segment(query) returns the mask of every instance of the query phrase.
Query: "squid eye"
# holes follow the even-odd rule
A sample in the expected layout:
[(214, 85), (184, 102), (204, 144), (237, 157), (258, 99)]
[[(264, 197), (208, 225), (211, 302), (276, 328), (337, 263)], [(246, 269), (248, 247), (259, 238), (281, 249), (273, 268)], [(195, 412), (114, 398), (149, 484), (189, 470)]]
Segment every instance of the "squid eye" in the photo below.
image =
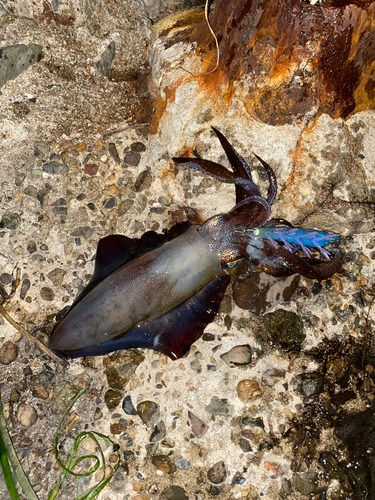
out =
[(244, 258), (240, 258), (240, 259), (230, 262), (226, 263), (221, 266), (223, 270), (227, 269), (231, 269), (236, 267), (240, 264), (245, 260)]

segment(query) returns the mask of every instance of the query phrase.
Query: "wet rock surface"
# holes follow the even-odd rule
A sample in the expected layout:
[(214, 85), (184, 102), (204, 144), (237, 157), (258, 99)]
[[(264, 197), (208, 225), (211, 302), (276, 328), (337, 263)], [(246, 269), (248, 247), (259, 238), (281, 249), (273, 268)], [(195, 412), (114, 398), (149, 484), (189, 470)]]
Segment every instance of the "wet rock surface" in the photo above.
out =
[[(311, 56), (299, 48), (314, 49), (301, 40), (286, 47), (297, 51), (283, 62), (272, 36), (245, 33), (249, 45), (242, 60), (250, 64), (243, 73), (228, 63), (227, 46), (239, 40), (227, 35), (218, 40), (222, 54), (219, 71), (205, 74), (215, 65), (214, 43), (205, 23), (201, 2), (188, 2), (193, 9), (162, 18), (183, 8), (184, 2), (107, 2), (98, 9), (88, 2), (56, 2), (50, 10), (45, 2), (1, 1), (0, 68), (4, 68), (6, 49), (18, 50), (22, 68), (2, 71), (0, 102), (0, 146), (2, 166), (0, 173), (0, 285), (10, 293), (17, 265), (21, 271), (21, 283), (5, 309), (32, 334), (46, 343), (57, 313), (70, 304), (92, 276), (98, 239), (113, 233), (138, 238), (147, 230), (165, 231), (175, 222), (188, 219), (196, 223), (232, 209), (235, 203), (234, 188), (172, 163), (171, 157), (195, 155), (228, 165), (209, 125), (219, 128), (249, 163), (263, 195), (268, 191), (267, 179), (251, 152), (256, 152), (274, 168), (280, 190), (271, 215), (286, 218), (297, 225), (342, 233), (343, 272), (320, 283), (298, 277), (270, 278), (244, 266), (235, 275), (217, 317), (185, 357), (175, 362), (157, 353), (139, 349), (102, 357), (70, 360), (68, 365), (57, 364), (0, 317), (0, 346), (11, 346), (0, 352), (0, 387), (7, 427), (33, 487), (44, 500), (60, 473), (53, 455), (54, 436), (60, 416), (81, 388), (90, 386), (68, 414), (59, 434), (61, 453), (65, 458), (79, 432), (92, 429), (112, 438), (120, 453), (120, 468), (101, 496), (105, 499), (172, 500), (223, 498), (304, 498), (329, 496), (333, 500), (375, 497), (374, 430), (375, 363), (373, 352), (375, 241), (373, 207), (375, 126), (369, 56), (364, 62), (357, 89), (332, 82), (318, 108), (311, 99), (314, 75), (308, 63), (292, 83), (293, 91), (286, 101), (285, 64)], [(264, 5), (268, 15), (259, 21), (251, 9), (241, 19), (231, 3), (211, 18), (216, 33), (259, 22), (267, 30), (275, 28), (269, 17), (271, 4)], [(323, 12), (346, 19), (371, 6), (295, 6), (303, 21), (307, 10), (317, 17), (319, 30), (324, 27)], [(71, 500), (96, 483), (93, 476), (67, 481), (59, 498)], [(347, 44), (371, 45), (355, 22)], [(269, 81), (263, 66), (277, 57), (280, 68)], [(107, 443), (104, 450), (111, 471), (116, 465), (115, 448)], [(286, 105), (270, 110), (273, 98)], [(36, 49), (25, 64), (30, 45)], [(327, 101), (337, 98), (337, 104), (330, 108)], [(0, 476), (0, 496), (5, 494)], [(356, 112), (347, 112), (354, 102)]]

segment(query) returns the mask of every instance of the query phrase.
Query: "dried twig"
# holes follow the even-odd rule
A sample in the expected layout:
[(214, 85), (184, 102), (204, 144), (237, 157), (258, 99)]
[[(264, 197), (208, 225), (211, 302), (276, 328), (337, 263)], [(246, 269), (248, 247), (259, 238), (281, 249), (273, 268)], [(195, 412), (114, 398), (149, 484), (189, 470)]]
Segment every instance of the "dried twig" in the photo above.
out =
[(64, 366), (67, 366), (67, 362), (60, 358), (49, 349), (42, 343), (29, 333), (23, 326), (18, 323), (10, 316), (2, 305), (0, 305), (0, 314), (15, 328), (25, 337), (43, 351), (55, 360)]

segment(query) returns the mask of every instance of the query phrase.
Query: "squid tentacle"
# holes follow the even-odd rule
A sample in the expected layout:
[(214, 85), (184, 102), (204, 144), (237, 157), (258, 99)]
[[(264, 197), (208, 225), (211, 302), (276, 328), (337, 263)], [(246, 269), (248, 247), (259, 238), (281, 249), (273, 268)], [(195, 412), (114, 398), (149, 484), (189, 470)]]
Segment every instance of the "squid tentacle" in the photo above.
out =
[(193, 168), (202, 172), (221, 182), (229, 183), (233, 183), (242, 188), (246, 195), (245, 199), (249, 196), (256, 196), (261, 197), (260, 191), (253, 181), (247, 178), (239, 177), (234, 176), (229, 170), (217, 163), (202, 159), (180, 158), (172, 158), (175, 163)]
[(233, 169), (234, 173), (238, 176), (252, 180), (252, 175), (251, 170), (248, 164), (229, 142), (221, 132), (214, 127), (210, 127), (213, 129), (219, 140)]
[(271, 206), (274, 202), (276, 197), (277, 191), (277, 183), (276, 176), (272, 168), (261, 158), (256, 154), (254, 153), (255, 157), (258, 159), (265, 169), (268, 175), (269, 183), (269, 187), (267, 195), (267, 201)]

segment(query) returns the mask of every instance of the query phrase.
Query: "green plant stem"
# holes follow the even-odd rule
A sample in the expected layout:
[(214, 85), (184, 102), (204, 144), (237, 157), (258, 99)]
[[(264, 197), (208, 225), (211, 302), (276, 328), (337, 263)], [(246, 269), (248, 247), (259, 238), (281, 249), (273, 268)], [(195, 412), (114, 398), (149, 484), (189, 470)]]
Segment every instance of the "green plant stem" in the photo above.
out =
[[(9, 461), (20, 485), (27, 499), (28, 500), (39, 500), (28, 480), (28, 479), (22, 468), (17, 455), (14, 449), (6, 426), (1, 399), (1, 393), (0, 396), (0, 447), (1, 463), (9, 492), (12, 500), (19, 500), (10, 469), (9, 465)], [(16, 495), (12, 497), (12, 493)]]
[[(65, 464), (63, 464), (58, 455), (58, 433), (67, 414), (78, 399), (87, 391), (88, 386), (78, 393), (66, 409), (61, 417), (56, 431), (54, 445), (54, 454), (57, 462), (63, 470), (56, 484), (48, 496), (48, 500), (54, 500), (63, 482), (68, 474), (78, 477), (84, 477), (89, 476), (96, 472), (101, 464), (103, 472), (103, 476), (101, 481), (74, 499), (77, 500), (92, 500), (98, 495), (109, 482), (117, 470), (120, 462), (120, 456), (116, 446), (115, 449), (118, 456), (118, 461), (111, 475), (105, 479), (105, 471), (106, 467), (104, 454), (97, 438), (98, 437), (108, 442), (114, 446), (115, 444), (111, 439), (104, 435), (93, 431), (83, 431), (76, 438)], [(82, 456), (76, 459), (74, 459), (79, 447), (86, 438), (92, 439), (95, 443), (99, 451), (100, 457), (91, 454)], [(73, 472), (74, 467), (86, 459), (92, 459), (94, 463), (86, 473), (77, 473)]]

